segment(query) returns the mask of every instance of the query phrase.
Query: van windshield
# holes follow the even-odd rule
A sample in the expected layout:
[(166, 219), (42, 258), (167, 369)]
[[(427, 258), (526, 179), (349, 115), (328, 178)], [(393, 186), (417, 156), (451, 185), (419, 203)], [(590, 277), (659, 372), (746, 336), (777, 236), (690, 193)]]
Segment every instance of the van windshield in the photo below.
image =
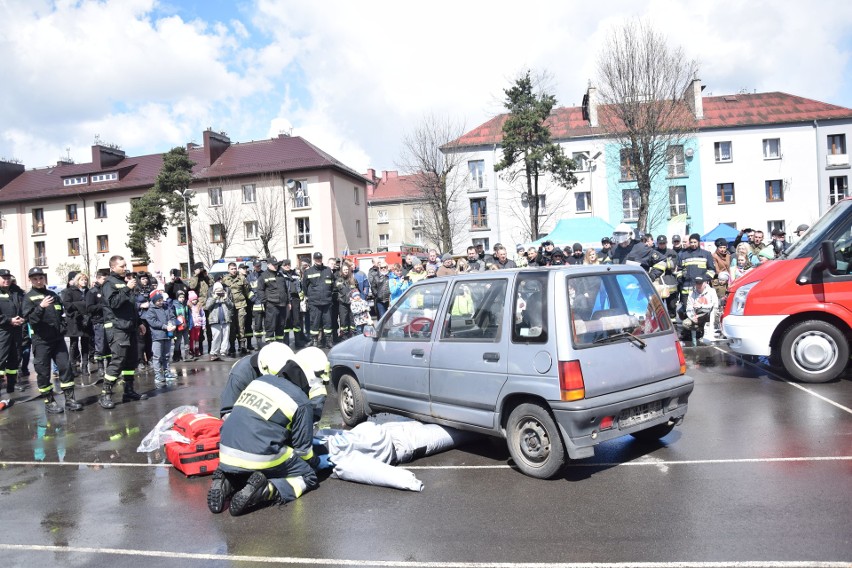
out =
[(637, 337), (641, 337), (671, 330), (671, 324), (665, 307), (645, 274), (631, 273), (619, 273), (602, 275), (568, 277), (569, 305), (574, 344), (579, 347), (591, 345), (621, 334)]
[(790, 258), (811, 257), (815, 255), (819, 247), (821, 242), (829, 238), (828, 233), (832, 231), (833, 227), (844, 217), (852, 214), (852, 199), (846, 199), (839, 202), (821, 217), (805, 234), (802, 238), (789, 248), (783, 256), (783, 258)]

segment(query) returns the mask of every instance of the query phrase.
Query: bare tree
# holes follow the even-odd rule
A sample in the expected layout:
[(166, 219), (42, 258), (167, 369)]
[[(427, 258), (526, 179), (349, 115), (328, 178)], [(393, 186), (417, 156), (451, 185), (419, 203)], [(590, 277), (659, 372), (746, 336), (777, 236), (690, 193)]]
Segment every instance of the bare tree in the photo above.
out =
[(256, 199), (249, 209), (248, 213), (257, 224), (257, 235), (256, 248), (258, 253), (265, 257), (272, 256), (271, 250), (275, 247), (282, 237), (286, 238), (285, 232), (286, 200), (284, 192), (280, 187), (274, 186), (270, 187), (259, 187), (256, 194)]
[(243, 216), (241, 205), (233, 199), (223, 196), (222, 204), (217, 206), (208, 206), (201, 217), (207, 221), (207, 226), (202, 228), (203, 239), (196, 237), (194, 244), (196, 249), (205, 248), (204, 252), (199, 252), (200, 256), (204, 259), (208, 267), (214, 261), (224, 258), (242, 228)]
[(466, 156), (455, 149), (454, 143), (464, 132), (464, 126), (448, 118), (426, 114), (414, 131), (404, 137), (401, 161), (397, 166), (403, 171), (415, 174), (414, 183), (423, 202), (424, 216), (423, 233), (426, 241), (437, 243), (443, 252), (451, 252), (466, 233), (467, 211), (459, 205), (461, 196), (464, 192), (467, 173), (464, 168)]
[(531, 218), (529, 214), (530, 203), (525, 177), (521, 179), (514, 179), (510, 187), (511, 199), (503, 201), (500, 208), (502, 214), (507, 213), (511, 215), (517, 220), (520, 233), (512, 236), (518, 244), (539, 238), (540, 234), (533, 234), (543, 230), (554, 219), (558, 220), (564, 217), (572, 193), (565, 191), (562, 186), (551, 187), (546, 183), (539, 187), (538, 208), (538, 222), (535, 228), (531, 224)]
[(639, 191), (638, 227), (641, 232), (647, 230), (652, 186), (652, 181), (667, 167), (672, 149), (685, 143), (696, 130), (696, 122), (689, 101), (684, 100), (684, 94), (697, 76), (698, 68), (696, 61), (687, 59), (681, 48), (671, 48), (662, 34), (654, 30), (649, 23), (639, 20), (631, 20), (611, 32), (598, 59), (597, 80), (599, 101), (602, 105), (599, 117), (601, 125), (609, 135), (623, 147), (618, 166), (622, 168), (622, 179), (636, 179)]

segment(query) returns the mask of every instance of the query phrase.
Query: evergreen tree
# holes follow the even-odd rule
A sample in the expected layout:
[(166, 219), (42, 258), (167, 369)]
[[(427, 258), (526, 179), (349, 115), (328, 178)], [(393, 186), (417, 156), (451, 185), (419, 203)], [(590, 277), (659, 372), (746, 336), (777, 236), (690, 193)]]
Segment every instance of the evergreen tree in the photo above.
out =
[[(189, 187), (192, 180), (192, 167), (196, 164), (189, 159), (187, 151), (184, 147), (175, 147), (163, 156), (163, 164), (153, 187), (140, 198), (131, 201), (131, 212), (127, 219), (129, 226), (128, 240), (127, 244), (133, 257), (149, 262), (148, 246), (165, 236), (170, 225), (182, 225), (186, 223), (184, 211), (184, 199), (179, 192)], [(187, 202), (187, 213), (191, 219), (195, 214), (198, 206)]]
[[(535, 92), (529, 70), (510, 88), (505, 90), (506, 97), (505, 106), (510, 113), (503, 126), (503, 159), (495, 165), (495, 171), (508, 170), (504, 177), (512, 181), (522, 174), (526, 181), (525, 189), (526, 199), (529, 209), (529, 221), (530, 239), (537, 239), (539, 235), (539, 181), (542, 176), (549, 174), (557, 185), (567, 190), (571, 189), (577, 181), (573, 173), (576, 168), (575, 162), (565, 155), (561, 146), (551, 141), (551, 132), (546, 123), (557, 100), (553, 95), (543, 92)], [(516, 164), (521, 167), (513, 168)]]

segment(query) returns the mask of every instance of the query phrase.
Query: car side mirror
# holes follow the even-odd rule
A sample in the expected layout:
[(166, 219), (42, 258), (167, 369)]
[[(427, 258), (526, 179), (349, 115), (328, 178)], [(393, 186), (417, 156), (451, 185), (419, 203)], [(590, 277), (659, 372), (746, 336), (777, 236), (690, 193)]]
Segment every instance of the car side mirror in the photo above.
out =
[(819, 258), (816, 267), (819, 271), (827, 271), (832, 274), (836, 274), (837, 270), (837, 262), (835, 252), (835, 243), (831, 240), (821, 241)]
[(377, 329), (372, 325), (365, 325), (363, 332), (363, 335), (366, 337), (373, 338), (374, 340), (378, 338)]

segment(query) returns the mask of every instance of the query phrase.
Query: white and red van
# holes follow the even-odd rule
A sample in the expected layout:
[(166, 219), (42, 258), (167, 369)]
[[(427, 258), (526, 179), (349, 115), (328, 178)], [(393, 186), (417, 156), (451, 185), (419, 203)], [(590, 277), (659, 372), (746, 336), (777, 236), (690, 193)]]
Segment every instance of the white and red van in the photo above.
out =
[(733, 352), (747, 355), (768, 356), (796, 380), (813, 383), (830, 381), (840, 375), (849, 364), (852, 338), (852, 197), (837, 203), (797, 242), (775, 260), (763, 264), (748, 272), (732, 284), (723, 318), (723, 329)]

